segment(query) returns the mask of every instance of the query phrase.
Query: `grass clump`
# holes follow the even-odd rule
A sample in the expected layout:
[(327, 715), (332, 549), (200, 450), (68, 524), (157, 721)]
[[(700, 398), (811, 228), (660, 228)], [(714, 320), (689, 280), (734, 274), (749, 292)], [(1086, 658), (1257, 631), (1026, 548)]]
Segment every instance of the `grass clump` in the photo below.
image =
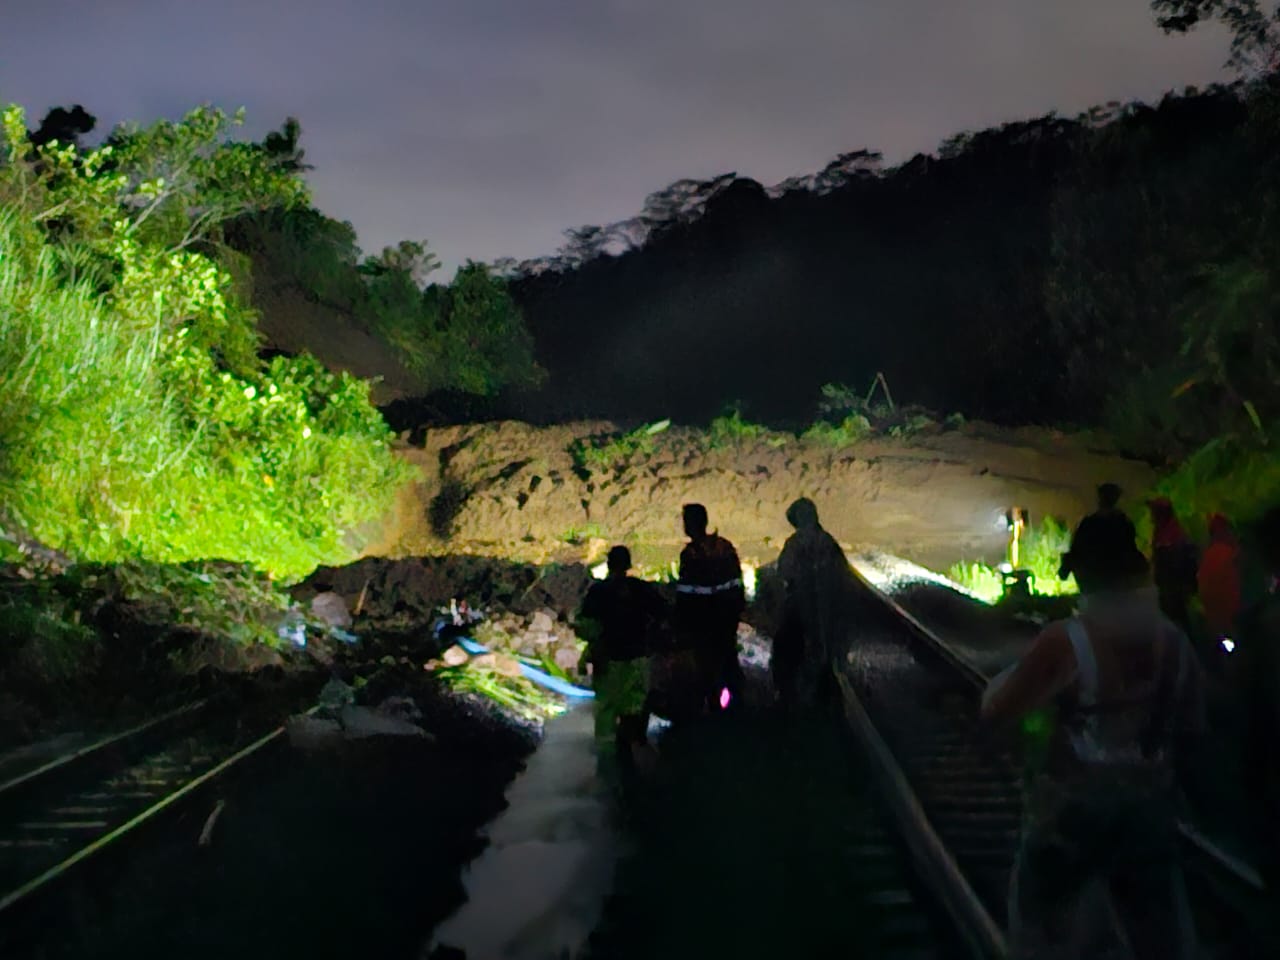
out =
[(962, 561), (949, 568), (946, 575), (949, 579), (988, 604), (995, 604), (1002, 598), (1004, 591), (1002, 574), (995, 568), (983, 563)]
[(586, 543), (593, 539), (607, 539), (607, 533), (601, 525), (596, 523), (587, 523), (580, 527), (576, 526), (570, 527), (561, 534), (559, 539), (563, 542), (571, 545), (578, 546)]
[(822, 387), (818, 408), (818, 419), (801, 437), (816, 443), (839, 447), (850, 445), (873, 436), (885, 436), (901, 439), (940, 429), (960, 429), (964, 424), (964, 417), (954, 413), (940, 425), (934, 416), (921, 406), (895, 406), (882, 374), (873, 380), (870, 390), (863, 394), (846, 384), (827, 384)]
[(713, 450), (731, 447), (741, 447), (747, 444), (762, 442), (774, 447), (779, 447), (786, 444), (788, 437), (770, 430), (767, 426), (744, 419), (739, 408), (735, 406), (727, 409), (722, 415), (712, 420), (706, 432), (705, 439), (708, 448)]
[[(1029, 570), (1032, 575), (1030, 586), (1034, 596), (1051, 597), (1078, 594), (1078, 587), (1073, 576), (1064, 581), (1057, 578), (1061, 557), (1070, 547), (1071, 531), (1067, 526), (1051, 517), (1047, 517), (1037, 525), (1029, 527), (1020, 544), (1019, 569)], [(997, 603), (1004, 595), (1004, 578), (999, 568), (980, 562), (963, 561), (952, 566), (947, 572), (947, 577), (987, 603)]]
[(281, 585), (247, 564), (201, 562), (167, 565), (132, 561), (112, 565), (77, 568), (71, 572), (83, 590), (125, 602), (140, 620), (165, 626), (184, 627), (237, 644), (263, 643), (274, 647), (280, 644), (279, 627), (293, 611), (293, 602)]
[(626, 469), (633, 461), (653, 455), (655, 447), (655, 437), (670, 428), (670, 420), (663, 420), (641, 426), (628, 432), (601, 434), (576, 439), (570, 444), (568, 451), (578, 471), (587, 475)]
[(454, 667), (443, 667), (434, 673), (441, 682), (457, 692), (475, 694), (486, 698), (526, 720), (538, 722), (564, 712), (565, 704), (563, 699), (545, 690), (522, 676), (514, 677), (489, 669), (464, 664)]
[(800, 436), (803, 441), (835, 448), (842, 448), (854, 445), (874, 435), (874, 430), (869, 420), (863, 414), (850, 414), (837, 423), (819, 419)]
[(7, 595), (0, 600), (0, 672), (9, 677), (20, 677), (43, 681), (59, 682), (78, 676), (97, 659), (102, 645), (98, 635), (81, 621), (80, 611), (64, 597), (47, 595), (38, 597)]

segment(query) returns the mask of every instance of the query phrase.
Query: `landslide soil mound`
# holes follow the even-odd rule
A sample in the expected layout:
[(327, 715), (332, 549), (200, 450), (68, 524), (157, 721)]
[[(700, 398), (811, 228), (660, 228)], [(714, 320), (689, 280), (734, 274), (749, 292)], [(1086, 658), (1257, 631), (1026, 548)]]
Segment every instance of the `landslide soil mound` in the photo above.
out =
[(1092, 507), (1096, 484), (1111, 479), (1135, 494), (1154, 480), (1149, 466), (1119, 456), (1093, 437), (1035, 429), (1008, 430), (975, 423), (900, 439), (874, 438), (840, 449), (779, 434), (712, 445), (705, 431), (674, 427), (650, 438), (640, 449), (622, 450), (608, 465), (584, 465), (580, 444), (621, 432), (609, 422), (579, 422), (541, 428), (510, 421), (429, 429), (401, 445), (400, 455), (420, 469), (421, 481), (405, 489), (390, 517), (370, 536), (364, 556), (398, 557), (473, 554), (533, 562), (599, 562), (610, 543), (627, 542), (640, 564), (669, 564), (685, 541), (679, 524), (682, 503), (705, 503), (713, 526), (736, 543), (744, 560), (772, 562), (791, 530), (785, 519), (786, 506), (801, 495), (815, 500), (824, 525), (848, 548), (886, 550), (937, 569), (961, 559), (999, 559), (1007, 542), (1002, 517), (1011, 505), (1029, 509), (1033, 523), (1048, 515), (1072, 524)]

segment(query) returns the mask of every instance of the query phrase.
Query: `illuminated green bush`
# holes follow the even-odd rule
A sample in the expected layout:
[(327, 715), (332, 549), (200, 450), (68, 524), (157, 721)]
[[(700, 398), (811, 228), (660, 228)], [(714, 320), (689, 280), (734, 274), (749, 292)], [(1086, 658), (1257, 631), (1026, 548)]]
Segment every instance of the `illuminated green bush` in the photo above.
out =
[(1003, 579), (999, 571), (991, 566), (977, 562), (962, 562), (954, 565), (946, 572), (948, 578), (987, 603), (993, 604), (999, 601), (1003, 594)]
[(775, 446), (785, 443), (786, 437), (772, 432), (767, 426), (745, 420), (738, 408), (732, 407), (720, 416), (712, 420), (707, 430), (706, 441), (711, 450), (761, 441), (765, 441)]
[(652, 455), (655, 449), (654, 437), (666, 431), (670, 425), (670, 420), (661, 420), (624, 433), (599, 434), (575, 439), (569, 446), (568, 451), (578, 471), (588, 473), (606, 473), (612, 470), (624, 469), (638, 458), (645, 458)]
[(805, 441), (838, 448), (851, 446), (874, 435), (874, 430), (870, 422), (864, 415), (855, 413), (847, 416), (840, 423), (832, 423), (825, 420), (818, 420), (801, 435), (801, 439)]
[[(1030, 570), (1033, 576), (1031, 586), (1033, 594), (1041, 596), (1058, 596), (1078, 593), (1078, 587), (1073, 576), (1062, 582), (1057, 575), (1062, 555), (1070, 548), (1071, 530), (1049, 516), (1037, 525), (1029, 527), (1021, 543), (1019, 568)], [(997, 568), (979, 562), (963, 562), (953, 565), (947, 572), (947, 577), (988, 603), (996, 603), (1003, 594), (1003, 577)]]
[[(114, 561), (129, 558), (168, 562), (210, 558), (245, 561), (278, 576), (295, 577), (354, 556), (353, 529), (383, 513), (407, 471), (390, 453), (388, 429), (368, 400), (368, 385), (349, 376), (331, 374), (311, 357), (258, 362), (255, 316), (242, 305), (230, 274), (193, 247), (211, 238), (219, 217), (261, 203), (289, 203), (304, 195), (299, 185), (222, 137), (227, 119), (214, 111), (195, 111), (184, 122), (116, 136), (114, 146), (82, 156), (53, 146), (35, 164), (20, 112), (12, 108), (4, 116), (8, 158), (0, 171), (0, 498), (12, 522), (41, 542), (83, 560)], [(182, 181), (204, 163), (208, 182)]]

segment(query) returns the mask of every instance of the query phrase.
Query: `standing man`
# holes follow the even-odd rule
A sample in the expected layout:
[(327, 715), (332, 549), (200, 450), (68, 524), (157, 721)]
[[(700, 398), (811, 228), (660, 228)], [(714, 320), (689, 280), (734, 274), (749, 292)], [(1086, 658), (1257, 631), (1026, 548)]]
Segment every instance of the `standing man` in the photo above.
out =
[(785, 516), (796, 532), (786, 541), (778, 559), (778, 573), (786, 589), (781, 625), (775, 638), (772, 661), (775, 685), (784, 708), (815, 702), (830, 671), (832, 655), (837, 652), (844, 615), (855, 586), (847, 558), (838, 543), (820, 524), (816, 505), (809, 498), (800, 498), (790, 505)]
[(743, 673), (738, 660), (737, 633), (740, 617), (745, 607), (745, 594), (739, 557), (731, 542), (708, 529), (708, 516), (704, 505), (694, 503), (683, 506), (684, 530), (690, 541), (680, 555), (677, 589), (676, 619), (682, 642), (692, 646), (697, 657), (706, 703), (713, 712), (727, 708), (742, 697)]
[(1097, 578), (1114, 577), (1114, 565), (1130, 556), (1136, 542), (1136, 531), (1128, 516), (1117, 507), (1123, 491), (1116, 483), (1106, 482), (1097, 488), (1097, 510), (1083, 519), (1073, 535), (1068, 553), (1063, 555), (1058, 573), (1060, 579), (1065, 580), (1074, 575), (1081, 591), (1091, 591)]
[(1104, 880), (1136, 960), (1191, 960), (1197, 949), (1178, 858), (1178, 773), (1187, 760), (1190, 743), (1204, 729), (1201, 667), (1181, 630), (1161, 614), (1154, 591), (1146, 587), (1145, 560), (1135, 547), (1112, 577), (1096, 578), (1082, 598), (1079, 616), (1047, 625), (1018, 663), (992, 680), (983, 697), (982, 716), (989, 723), (1010, 724), (1038, 716), (1048, 736), (1040, 769), (1030, 772), (1021, 841), (1011, 882), (1009, 909), (1012, 958), (1080, 957), (1083, 946), (1082, 894), (1093, 880)]
[(663, 613), (663, 601), (653, 585), (629, 576), (631, 556), (627, 546), (614, 546), (607, 555), (607, 578), (590, 586), (575, 621), (578, 634), (588, 642), (583, 662), (591, 664), (595, 694), (595, 725), (598, 751), (605, 769), (616, 759), (625, 771), (633, 768), (637, 753), (647, 749), (649, 663), (650, 639)]

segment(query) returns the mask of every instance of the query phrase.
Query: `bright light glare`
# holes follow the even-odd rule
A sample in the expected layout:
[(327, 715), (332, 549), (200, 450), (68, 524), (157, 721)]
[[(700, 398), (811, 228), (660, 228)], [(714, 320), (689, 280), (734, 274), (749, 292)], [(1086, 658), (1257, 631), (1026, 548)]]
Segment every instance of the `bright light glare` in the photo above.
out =
[(1220, 641), (1222, 648), (1228, 653), (1232, 653), (1235, 648), (1235, 643), (1231, 638), (1223, 637)]
[(1007, 574), (1012, 573), (1014, 569), (1011, 563), (1005, 562), (998, 565), (998, 570), (1002, 573)]
[(948, 578), (902, 558), (879, 552), (867, 552), (854, 555), (846, 555), (847, 559), (870, 584), (891, 594), (914, 583), (926, 582), (944, 586), (989, 605), (994, 602), (993, 598), (982, 596)]
[(590, 569), (590, 572), (593, 578), (599, 580), (603, 580), (607, 578), (608, 572), (608, 565), (607, 561), (603, 561)]
[(722, 688), (719, 698), (719, 704), (721, 709), (723, 710), (727, 709), (731, 701), (731, 694), (727, 688)]
[(757, 569), (754, 565), (744, 562), (741, 566), (744, 589), (746, 598), (749, 602), (754, 600), (756, 595), (757, 581)]

